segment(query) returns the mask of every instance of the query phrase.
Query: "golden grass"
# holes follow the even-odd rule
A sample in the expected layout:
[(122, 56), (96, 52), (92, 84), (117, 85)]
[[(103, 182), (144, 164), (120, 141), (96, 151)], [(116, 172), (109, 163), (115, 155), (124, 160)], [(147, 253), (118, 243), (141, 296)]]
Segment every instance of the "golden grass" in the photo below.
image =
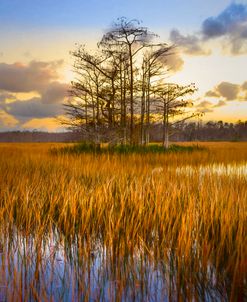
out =
[[(193, 299), (198, 300), (217, 297), (234, 301), (246, 295), (247, 253), (247, 175), (200, 174), (200, 166), (222, 163), (225, 167), (230, 164), (236, 167), (247, 163), (247, 143), (226, 143), (200, 143), (209, 150), (190, 153), (114, 155), (101, 154), (97, 156), (88, 154), (74, 155), (54, 155), (49, 152), (51, 147), (63, 146), (63, 144), (0, 144), (0, 220), (1, 226), (0, 247), (6, 255), (2, 263), (5, 279), (3, 287), (9, 300), (24, 299), (30, 297), (37, 300), (53, 298), (53, 293), (43, 279), (47, 274), (46, 267), (48, 257), (51, 271), (57, 269), (54, 258), (62, 246), (63, 260), (69, 265), (73, 282), (63, 287), (70, 288), (70, 299), (86, 300), (93, 299), (123, 300), (134, 299), (141, 301), (157, 300), (166, 297), (172, 300)], [(178, 173), (177, 167), (192, 166), (193, 174)], [(150, 277), (162, 281), (164, 288), (155, 290), (155, 283), (150, 281)], [(6, 284), (16, 286), (11, 291), (6, 289)], [(98, 267), (92, 282), (92, 268)], [(15, 259), (16, 251), (21, 258)], [(69, 298), (65, 295), (60, 300)]]

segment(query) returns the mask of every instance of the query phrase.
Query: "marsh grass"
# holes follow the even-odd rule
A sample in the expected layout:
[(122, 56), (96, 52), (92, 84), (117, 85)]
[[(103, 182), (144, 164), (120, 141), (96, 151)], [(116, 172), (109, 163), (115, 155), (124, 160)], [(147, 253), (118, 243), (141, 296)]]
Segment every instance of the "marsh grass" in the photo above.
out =
[(56, 147), (51, 149), (51, 154), (81, 154), (85, 153), (102, 154), (149, 154), (158, 153), (162, 154), (164, 153), (181, 152), (185, 152), (202, 151), (207, 149), (197, 144), (186, 146), (175, 144), (171, 144), (167, 150), (160, 144), (150, 144), (146, 146), (134, 145), (123, 145), (119, 144), (115, 145), (101, 145), (86, 143), (76, 143), (76, 144), (59, 148)]
[[(247, 143), (207, 144), (203, 143), (207, 150), (196, 150), (192, 152), (147, 153), (141, 154), (133, 152), (121, 156), (117, 153), (102, 153), (97, 155), (89, 153), (76, 154), (67, 152), (51, 153), (51, 148), (58, 148), (57, 144), (0, 144), (0, 218), (1, 228), (0, 239), (1, 267), (0, 294), (8, 301), (31, 300), (126, 301), (130, 300), (143, 301), (161, 301), (167, 299), (171, 301), (193, 300), (202, 301), (242, 300), (246, 299), (247, 231), (247, 180), (245, 176), (238, 173), (232, 177), (226, 174), (204, 173), (202, 178), (200, 170), (203, 165), (246, 165), (247, 155)], [(176, 171), (185, 166), (192, 166), (194, 172), (187, 175)], [(58, 145), (63, 149), (67, 145)]]

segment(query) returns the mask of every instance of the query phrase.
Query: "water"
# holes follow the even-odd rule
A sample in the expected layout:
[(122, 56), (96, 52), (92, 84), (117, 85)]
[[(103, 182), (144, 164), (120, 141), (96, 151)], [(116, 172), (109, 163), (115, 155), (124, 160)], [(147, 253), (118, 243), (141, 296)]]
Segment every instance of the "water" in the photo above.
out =
[(242, 177), (246, 179), (247, 179), (247, 163), (243, 163), (245, 164), (219, 164), (201, 165), (197, 167), (188, 165), (187, 166), (177, 167), (176, 169), (176, 173), (179, 174), (191, 175), (197, 172), (199, 176), (204, 176), (209, 175), (215, 177), (213, 176), (218, 176), (237, 177)]
[(14, 237), (6, 242), (5, 248), (1, 251), (0, 264), (1, 273), (0, 286), (0, 301), (33, 301), (37, 300), (44, 301), (50, 300), (57, 301), (175, 301), (179, 299), (195, 301), (228, 301), (233, 276), (224, 274), (224, 270), (218, 273), (215, 267), (209, 262), (205, 267), (199, 260), (200, 266), (195, 270), (192, 261), (189, 265), (176, 257), (176, 250), (168, 249), (163, 251), (163, 255), (156, 255), (148, 253), (141, 246), (130, 254), (121, 254), (112, 248), (101, 245), (100, 241), (95, 242), (91, 245), (80, 237), (71, 242), (59, 236), (57, 232), (41, 241), (36, 238), (28, 237), (19, 234), (15, 231)]

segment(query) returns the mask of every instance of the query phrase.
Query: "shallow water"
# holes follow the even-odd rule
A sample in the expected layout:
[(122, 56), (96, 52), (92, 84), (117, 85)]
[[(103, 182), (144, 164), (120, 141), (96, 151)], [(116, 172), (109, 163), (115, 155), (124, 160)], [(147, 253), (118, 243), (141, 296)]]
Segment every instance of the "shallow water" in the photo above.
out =
[(236, 164), (219, 164), (201, 165), (196, 167), (194, 166), (189, 165), (176, 168), (176, 173), (178, 174), (182, 174), (191, 175), (197, 172), (199, 176), (211, 175), (212, 176), (217, 176), (238, 177), (242, 177), (246, 179), (247, 179), (247, 163), (238, 164), (240, 163)]
[[(1, 249), (0, 260), (1, 277), (0, 282), (0, 301), (34, 301), (38, 300), (45, 301), (52, 299), (54, 301), (178, 301), (179, 299), (195, 301), (228, 301), (233, 283), (233, 275), (224, 273), (224, 270), (217, 272), (215, 267), (210, 262), (205, 266), (199, 261), (200, 265), (195, 272), (192, 262), (189, 266), (176, 256), (176, 250), (168, 249), (158, 256), (147, 251), (144, 246), (137, 249), (131, 254), (121, 255), (113, 248), (102, 246), (99, 240), (90, 245), (81, 238), (78, 238), (72, 242), (68, 242), (65, 238), (60, 237), (57, 232), (39, 242), (30, 236), (26, 237), (15, 232), (11, 239), (5, 242), (5, 246)], [(234, 284), (238, 287), (238, 294), (246, 295), (246, 280), (240, 284)]]

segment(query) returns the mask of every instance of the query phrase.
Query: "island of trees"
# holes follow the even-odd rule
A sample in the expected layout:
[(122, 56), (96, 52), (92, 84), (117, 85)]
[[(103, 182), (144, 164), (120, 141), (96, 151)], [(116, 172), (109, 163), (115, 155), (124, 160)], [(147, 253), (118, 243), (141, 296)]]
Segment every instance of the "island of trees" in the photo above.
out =
[(168, 148), (170, 132), (171, 128), (197, 115), (185, 109), (193, 105), (191, 100), (186, 97), (194, 93), (196, 89), (195, 84), (181, 85), (167, 82), (167, 74), (168, 70), (166, 62), (168, 56), (174, 53), (174, 46), (158, 41), (157, 36), (146, 28), (141, 26), (139, 21), (120, 18), (102, 38), (98, 45), (97, 51), (91, 52), (82, 45), (77, 45), (76, 50), (72, 52), (74, 59), (74, 69), (76, 76), (75, 80), (71, 82), (70, 99), (64, 104), (67, 118), (61, 122), (74, 131), (82, 133), (84, 139), (98, 145), (103, 142), (114, 144), (133, 144), (145, 145), (149, 143), (151, 130), (155, 124), (162, 124), (162, 140), (164, 147)]

